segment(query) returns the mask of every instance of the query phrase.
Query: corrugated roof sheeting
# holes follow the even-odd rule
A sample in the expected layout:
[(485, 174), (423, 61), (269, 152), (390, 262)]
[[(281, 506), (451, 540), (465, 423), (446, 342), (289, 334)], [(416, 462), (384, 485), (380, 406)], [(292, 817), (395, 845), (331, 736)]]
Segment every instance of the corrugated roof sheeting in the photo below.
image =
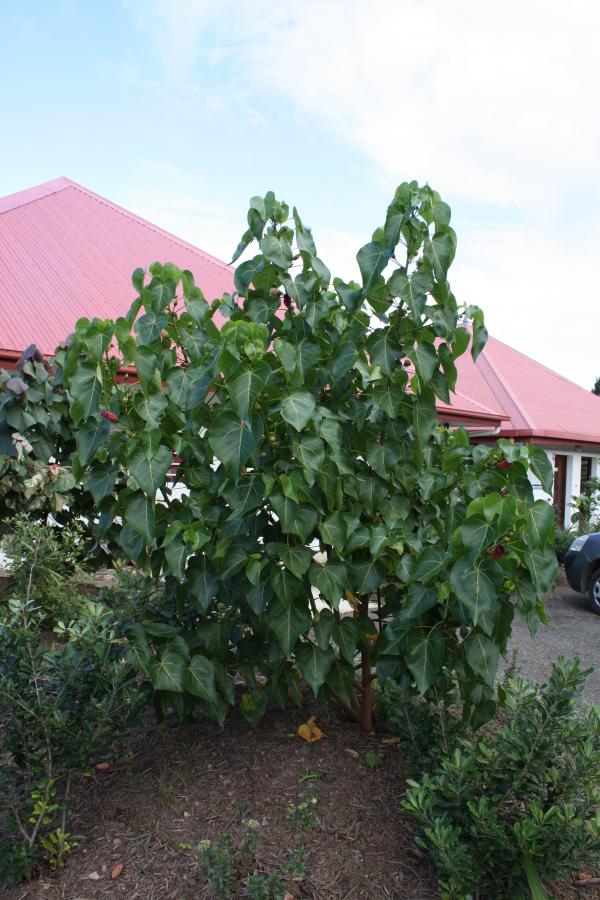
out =
[(115, 318), (125, 314), (136, 294), (131, 284), (131, 274), (136, 267), (147, 268), (152, 261), (170, 262), (192, 271), (198, 284), (209, 301), (233, 289), (233, 270), (220, 261), (66, 179), (57, 180), (0, 200), (0, 350), (21, 350), (33, 342), (47, 355), (71, 332), (79, 317)]
[(457, 388), (480, 403), (502, 410), (509, 419), (502, 424), (501, 435), (519, 438), (538, 438), (548, 444), (554, 440), (587, 445), (600, 445), (600, 398), (491, 336), (475, 364), (467, 353), (457, 360), (458, 377)]

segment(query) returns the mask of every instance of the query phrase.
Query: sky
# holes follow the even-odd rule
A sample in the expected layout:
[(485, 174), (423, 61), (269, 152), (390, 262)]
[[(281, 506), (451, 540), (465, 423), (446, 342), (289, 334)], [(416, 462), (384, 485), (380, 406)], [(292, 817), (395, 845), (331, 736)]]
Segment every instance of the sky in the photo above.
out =
[(347, 0), (217, 0), (0, 0), (0, 196), (64, 175), (227, 261), (245, 228), (249, 197), (271, 190), (297, 208), (314, 233), (319, 253), (335, 274), (347, 279), (358, 274), (354, 255), (382, 222), (397, 183), (413, 179), (431, 184), (452, 207), (459, 248), (449, 277), (458, 301), (482, 306), (490, 333), (589, 390), (600, 373), (600, 123), (598, 112), (600, 7), (594, 0), (501, 0), (380, 0), (376, 3)]

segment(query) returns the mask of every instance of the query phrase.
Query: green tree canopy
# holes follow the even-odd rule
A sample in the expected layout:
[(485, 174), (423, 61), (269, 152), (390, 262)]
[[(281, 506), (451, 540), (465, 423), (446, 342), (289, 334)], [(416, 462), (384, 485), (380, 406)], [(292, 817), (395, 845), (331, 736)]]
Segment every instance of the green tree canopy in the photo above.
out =
[[(550, 488), (552, 472), (544, 452), (503, 441), (498, 447), (470, 446), (467, 431), (439, 426), (435, 398), (449, 404), (456, 380), (455, 359), (469, 348), (475, 358), (487, 339), (481, 310), (459, 305), (446, 278), (457, 247), (448, 207), (434, 190), (411, 181), (398, 187), (383, 224), (357, 253), (362, 283), (333, 279), (300, 215), (270, 193), (252, 200), (235, 260), (254, 244), (258, 251), (235, 269), (235, 293), (207, 302), (191, 273), (166, 262), (135, 271), (132, 282), (138, 295), (128, 313), (115, 321), (80, 319), (68, 344), (57, 349), (54, 371), (29, 360), (15, 382), (5, 377), (0, 404), (0, 433), (5, 451), (23, 436), (31, 449), (20, 454), (45, 466), (51, 454), (72, 481), (71, 508), (86, 513), (97, 547), (164, 581), (176, 615), (170, 624), (149, 621), (131, 631), (131, 650), (164, 707), (174, 705), (183, 716), (199, 710), (221, 722), (234, 696), (234, 673), (246, 680), (241, 710), (256, 723), (269, 701), (297, 697), (301, 677), (321, 702), (336, 699), (369, 729), (372, 677), (410, 680), (421, 694), (436, 693), (449, 671), (459, 674), (466, 716), (477, 724), (493, 714), (492, 690), (499, 653), (505, 648), (516, 606), (532, 627), (543, 612), (541, 597), (553, 581), (557, 563), (550, 545), (554, 516), (546, 502), (533, 502), (528, 467)], [(175, 497), (167, 475), (174, 458), (185, 493)], [(16, 488), (5, 457), (5, 499)], [(135, 368), (137, 381), (121, 377), (125, 367)], [(353, 615), (340, 614), (343, 599)], [(227, 320), (217, 328), (216, 312)]]

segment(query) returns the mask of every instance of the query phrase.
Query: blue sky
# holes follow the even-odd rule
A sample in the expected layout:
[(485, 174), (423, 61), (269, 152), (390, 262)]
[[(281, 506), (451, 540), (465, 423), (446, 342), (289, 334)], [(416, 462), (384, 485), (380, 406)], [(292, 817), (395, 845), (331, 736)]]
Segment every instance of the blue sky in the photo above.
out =
[(355, 252), (382, 220), (395, 185), (406, 178), (428, 180), (452, 204), (460, 249), (451, 279), (459, 299), (483, 306), (491, 333), (588, 388), (600, 372), (600, 221), (600, 129), (597, 108), (599, 11), (589, 0), (573, 0), (569, 3), (457, 0), (381, 0), (376, 6), (349, 0), (256, 0), (251, 4), (222, 0), (63, 0), (21, 3), (1, 0), (0, 72), (3, 136), (0, 146), (0, 196), (64, 174), (225, 259), (244, 228), (248, 197), (271, 189), (297, 207), (315, 232), (320, 253), (337, 275), (352, 276)]

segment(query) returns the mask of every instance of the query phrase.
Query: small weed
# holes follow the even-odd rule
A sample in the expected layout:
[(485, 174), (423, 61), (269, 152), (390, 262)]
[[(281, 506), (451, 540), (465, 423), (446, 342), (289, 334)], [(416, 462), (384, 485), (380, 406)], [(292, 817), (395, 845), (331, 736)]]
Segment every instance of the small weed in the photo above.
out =
[(242, 839), (240, 846), (240, 853), (244, 856), (250, 856), (254, 851), (257, 845), (260, 828), (260, 823), (254, 819), (249, 819), (245, 824)]
[(365, 761), (366, 765), (370, 768), (375, 768), (381, 765), (383, 758), (382, 754), (377, 751), (373, 750), (368, 750), (365, 754)]
[(254, 900), (280, 900), (284, 897), (286, 889), (286, 884), (284, 878), (278, 873), (274, 872), (264, 875), (255, 871), (247, 880), (245, 886), (245, 896)]
[(215, 843), (205, 839), (198, 844), (198, 852), (200, 860), (200, 872), (211, 884), (218, 900), (226, 900), (231, 896), (235, 881), (235, 868), (233, 854), (233, 843), (230, 833), (222, 831)]
[(309, 772), (299, 775), (298, 780), (299, 784), (303, 784), (313, 782), (318, 780), (321, 778), (321, 774), (317, 772)]
[(157, 781), (155, 787), (155, 791), (160, 800), (167, 806), (172, 806), (176, 799), (174, 791), (162, 781)]
[(305, 874), (305, 852), (304, 847), (300, 844), (296, 844), (292, 850), (289, 858), (286, 864), (282, 868), (283, 874), (288, 878), (303, 878)]
[(298, 828), (304, 830), (309, 830), (317, 826), (317, 814), (316, 807), (318, 802), (318, 798), (309, 792), (302, 792), (298, 802), (294, 804), (290, 804), (287, 810), (286, 819), (289, 825), (293, 828)]

